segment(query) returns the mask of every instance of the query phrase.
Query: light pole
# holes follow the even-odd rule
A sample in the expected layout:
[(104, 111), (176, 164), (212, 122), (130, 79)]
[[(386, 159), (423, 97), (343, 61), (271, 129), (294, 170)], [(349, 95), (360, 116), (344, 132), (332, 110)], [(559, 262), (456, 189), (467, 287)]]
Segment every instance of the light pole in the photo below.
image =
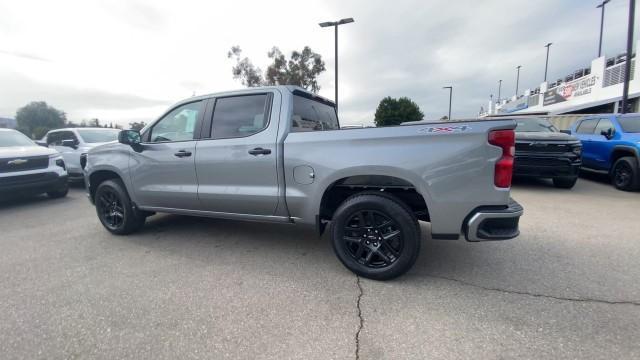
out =
[(628, 30), (627, 39), (626, 59), (623, 89), (622, 102), (621, 104), (622, 108), (621, 113), (626, 113), (626, 109), (628, 100), (631, 65), (632, 48), (633, 42), (634, 22), (635, 4), (635, 0), (629, 0)]
[(448, 116), (448, 120), (451, 120), (451, 115), (452, 97), (452, 86), (445, 86), (447, 87), (443, 87), (443, 89), (449, 89), (449, 107)]
[(335, 95), (336, 115), (338, 110), (338, 26), (341, 25), (354, 22), (354, 18), (345, 18), (340, 20), (331, 22), (325, 22), (319, 23), (320, 27), (328, 27), (333, 26), (335, 31), (335, 90)]
[(598, 57), (602, 56), (601, 55), (602, 44), (603, 30), (603, 26), (605, 9), (605, 5), (611, 1), (609, 0), (603, 0), (603, 2), (597, 6), (597, 8), (601, 8), (601, 20), (600, 29), (599, 40), (598, 53)]
[(497, 102), (500, 103), (501, 97), (501, 87), (502, 81), (500, 78), (499, 82), (498, 93), (498, 97)]
[(545, 69), (544, 76), (544, 80), (546, 83), (547, 77), (547, 71), (548, 67), (549, 53), (550, 45), (551, 47), (552, 43), (548, 43), (548, 44), (544, 46), (547, 48), (546, 55)]
[(518, 97), (519, 80), (520, 68), (523, 66), (519, 65), (516, 67), (517, 71), (516, 88), (516, 100)]

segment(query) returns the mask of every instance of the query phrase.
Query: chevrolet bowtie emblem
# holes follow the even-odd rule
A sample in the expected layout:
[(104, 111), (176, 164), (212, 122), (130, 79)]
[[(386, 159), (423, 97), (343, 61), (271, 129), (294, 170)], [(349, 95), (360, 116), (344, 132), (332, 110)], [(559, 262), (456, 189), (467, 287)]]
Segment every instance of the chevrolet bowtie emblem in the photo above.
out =
[(16, 159), (14, 160), (8, 161), (8, 165), (20, 165), (24, 164), (28, 162), (28, 160), (22, 159)]

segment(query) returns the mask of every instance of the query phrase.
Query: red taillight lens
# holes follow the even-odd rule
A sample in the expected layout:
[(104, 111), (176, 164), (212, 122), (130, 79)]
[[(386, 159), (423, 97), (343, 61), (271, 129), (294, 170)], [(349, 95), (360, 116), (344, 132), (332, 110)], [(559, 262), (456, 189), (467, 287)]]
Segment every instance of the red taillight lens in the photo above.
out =
[(496, 187), (505, 188), (511, 187), (513, 168), (515, 149), (515, 134), (514, 130), (494, 130), (489, 133), (488, 142), (493, 145), (500, 147), (502, 150), (502, 157), (495, 163), (494, 183)]

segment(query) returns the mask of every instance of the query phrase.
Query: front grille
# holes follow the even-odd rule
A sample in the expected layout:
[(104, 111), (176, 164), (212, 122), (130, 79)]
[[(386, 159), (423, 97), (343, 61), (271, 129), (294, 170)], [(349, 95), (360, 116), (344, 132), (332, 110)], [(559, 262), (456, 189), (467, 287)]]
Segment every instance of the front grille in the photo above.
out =
[(20, 157), (1, 159), (0, 162), (0, 173), (16, 172), (21, 171), (43, 169), (47, 168), (49, 164), (49, 156), (38, 156), (36, 157)]
[(538, 157), (520, 157), (516, 156), (515, 161), (515, 165), (518, 166), (565, 166), (571, 163), (568, 158), (560, 158)]
[(0, 185), (6, 186), (15, 185), (26, 185), (30, 183), (35, 183), (43, 181), (51, 180), (57, 177), (57, 174), (53, 173), (38, 173), (34, 174), (23, 175), (4, 177), (0, 177)]
[(571, 145), (566, 143), (557, 143), (543, 142), (531, 141), (529, 142), (516, 142), (515, 146), (516, 152), (523, 151), (529, 152), (550, 153), (562, 153), (571, 151)]

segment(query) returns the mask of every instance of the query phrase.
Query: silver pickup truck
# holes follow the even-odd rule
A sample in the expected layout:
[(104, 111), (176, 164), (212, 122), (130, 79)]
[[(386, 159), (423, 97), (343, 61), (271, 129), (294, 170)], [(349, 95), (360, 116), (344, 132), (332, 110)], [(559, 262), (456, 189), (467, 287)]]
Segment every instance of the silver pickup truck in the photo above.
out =
[(519, 234), (518, 222), (523, 210), (510, 196), (514, 149), (514, 121), (504, 119), (440, 123), (420, 123), (382, 128), (340, 129), (334, 103), (297, 87), (277, 86), (248, 89), (189, 98), (174, 105), (166, 113), (139, 132), (129, 130), (120, 132), (119, 142), (102, 145), (89, 151), (84, 167), (87, 192), (102, 224), (110, 232), (121, 236), (142, 228), (146, 217), (156, 212), (315, 226), (320, 234), (330, 224), (331, 243), (339, 260), (356, 274), (373, 279), (389, 279), (405, 273), (416, 261), (422, 240), (418, 220), (431, 222), (431, 238), (453, 240), (463, 234), (468, 241), (500, 240), (514, 238)]

